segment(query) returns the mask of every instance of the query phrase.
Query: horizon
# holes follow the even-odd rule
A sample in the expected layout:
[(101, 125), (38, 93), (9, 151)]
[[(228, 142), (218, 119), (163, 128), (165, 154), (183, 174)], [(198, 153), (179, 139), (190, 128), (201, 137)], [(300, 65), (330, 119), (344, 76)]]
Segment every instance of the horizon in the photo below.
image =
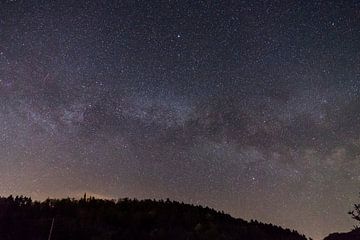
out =
[[(73, 201), (90, 200), (94, 199), (97, 200), (106, 200), (112, 201), (115, 203), (126, 199), (130, 201), (146, 201), (148, 200), (158, 202), (167, 202), (167, 201), (180, 203), (191, 206), (198, 207), (208, 208), (215, 211), (220, 213), (229, 215), (233, 218), (243, 220), (248, 222), (255, 221), (265, 224), (269, 224), (280, 227), (285, 230), (287, 229), (292, 231), (296, 231), (300, 234), (304, 234), (308, 238), (315, 240), (319, 240), (311, 237), (312, 236), (307, 236), (303, 233), (297, 230), (290, 227), (278, 225), (271, 222), (266, 222), (259, 219), (247, 219), (240, 217), (234, 216), (227, 212), (221, 209), (212, 208), (212, 207), (198, 203), (185, 202), (177, 200), (166, 198), (145, 198), (141, 199), (137, 198), (120, 197), (116, 198), (116, 197), (112, 198), (108, 197), (103, 198), (101, 195), (95, 194), (95, 196), (85, 192), (82, 196), (78, 195), (63, 197), (48, 197), (41, 199), (34, 199), (30, 197), (31, 199), (34, 202), (38, 202), (42, 203), (48, 200), (58, 200), (69, 199)], [(0, 198), (4, 198), (13, 197), (14, 199), (17, 197), (29, 197), (24, 195), (10, 195), (8, 196), (0, 196)]]
[(315, 1), (307, 2), (291, 0), (275, 1), (256, 0), (190, 1), (175, 0), (165, 1), (88, 1), (5, 0), (0, 2), (0, 147), (0, 195), (22, 194), (36, 198), (77, 194), (88, 192), (101, 196), (124, 196), (132, 198), (167, 198), (204, 205), (227, 212), (235, 217), (260, 220), (293, 229), (318, 240), (333, 232), (346, 232), (352, 229), (354, 221), (347, 213), (359, 199), (360, 185), (360, 17), (360, 1)]
[[(242, 219), (232, 217), (227, 213), (204, 206), (175, 201), (168, 199), (164, 200), (146, 199), (141, 200), (125, 198), (108, 200), (85, 195), (77, 199), (72, 198), (58, 199), (47, 199), (41, 202), (35, 201), (25, 196), (18, 196), (0, 197), (0, 209), (3, 213), (0, 219), (1, 223), (7, 225), (7, 228), (1, 230), (0, 235), (13, 239), (22, 239), (27, 236), (42, 238), (45, 230), (50, 229), (49, 237), (54, 226), (55, 228), (54, 235), (61, 239), (77, 236), (77, 239), (87, 239), (91, 237), (98, 239), (105, 236), (119, 237), (120, 236), (135, 237), (142, 239), (173, 236), (177, 239), (200, 237), (204, 239), (233, 238), (253, 238), (265, 240), (278, 238), (308, 240), (306, 236), (297, 231), (272, 224), (263, 223), (256, 220), (246, 221)], [(156, 235), (153, 230), (160, 231), (164, 232)]]
[(198, 201), (188, 200), (190, 201), (184, 201), (180, 199), (174, 199), (166, 197), (157, 197), (149, 198), (132, 196), (134, 197), (125, 196), (121, 196), (115, 197), (117, 196), (104, 195), (97, 193), (88, 192), (84, 192), (79, 192), (61, 196), (62, 195), (54, 196), (44, 196), (40, 198), (34, 198), (30, 196), (24, 194), (20, 194), (0, 195), (0, 197), (11, 197), (9, 196), (17, 197), (15, 196), (31, 197), (32, 200), (35, 201), (43, 202), (48, 199), (70, 199), (79, 200), (83, 199), (85, 195), (87, 199), (94, 197), (95, 199), (116, 201), (124, 199), (135, 200), (143, 201), (144, 200), (164, 201), (168, 199), (171, 201), (179, 202), (196, 206), (208, 207), (218, 212), (222, 212), (228, 214), (232, 217), (236, 219), (241, 219), (249, 222), (253, 220), (259, 221), (259, 222), (267, 224), (271, 224), (282, 227), (284, 229), (288, 229), (297, 231), (301, 234), (305, 234), (306, 238), (311, 238), (314, 240), (321, 240), (330, 234), (335, 233), (344, 233), (348, 232), (354, 228), (348, 229), (346, 228), (342, 230), (334, 231), (328, 233), (323, 236), (318, 237), (320, 238), (315, 238), (291, 226), (286, 225), (286, 223), (283, 224), (264, 220), (250, 217), (247, 218), (243, 216), (238, 216), (231, 213), (224, 209), (214, 207)]

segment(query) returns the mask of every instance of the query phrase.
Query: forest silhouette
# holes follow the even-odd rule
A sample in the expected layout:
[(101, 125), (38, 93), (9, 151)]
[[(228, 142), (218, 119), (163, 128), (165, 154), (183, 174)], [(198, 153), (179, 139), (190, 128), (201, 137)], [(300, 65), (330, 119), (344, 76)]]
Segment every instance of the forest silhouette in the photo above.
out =
[(22, 239), (35, 240), (48, 239), (52, 222), (53, 226), (51, 240), (87, 240), (150, 239), (156, 240), (167, 239), (200, 239), (235, 239), (258, 240), (306, 240), (307, 238), (296, 231), (254, 221), (249, 222), (241, 219), (236, 219), (227, 214), (206, 207), (198, 206), (168, 200), (139, 200), (126, 198), (117, 200), (96, 199), (85, 195), (82, 199), (68, 198), (64, 199), (50, 199), (40, 202), (24, 196), (12, 196), (0, 198), (0, 240), (13, 240)]

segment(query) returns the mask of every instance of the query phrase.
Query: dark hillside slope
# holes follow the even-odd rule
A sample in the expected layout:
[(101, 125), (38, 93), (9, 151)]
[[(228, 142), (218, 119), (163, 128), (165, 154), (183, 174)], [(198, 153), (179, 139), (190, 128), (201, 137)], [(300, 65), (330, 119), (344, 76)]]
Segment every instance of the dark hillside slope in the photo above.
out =
[(356, 229), (352, 231), (347, 233), (333, 233), (331, 234), (323, 240), (360, 240), (360, 229)]
[(263, 224), (256, 221), (249, 222), (239, 219), (235, 219), (228, 215), (208, 208), (170, 201), (137, 200), (121, 199), (117, 201), (103, 200), (91, 198), (84, 198), (80, 200), (69, 199), (53, 200), (47, 200), (43, 202), (33, 202), (30, 198), (21, 197), (0, 198), (0, 240), (35, 240), (47, 239), (52, 220), (55, 217), (52, 240), (86, 240), (155, 239), (176, 239), (222, 239), (265, 240), (305, 240), (306, 237), (290, 230), (268, 224)]

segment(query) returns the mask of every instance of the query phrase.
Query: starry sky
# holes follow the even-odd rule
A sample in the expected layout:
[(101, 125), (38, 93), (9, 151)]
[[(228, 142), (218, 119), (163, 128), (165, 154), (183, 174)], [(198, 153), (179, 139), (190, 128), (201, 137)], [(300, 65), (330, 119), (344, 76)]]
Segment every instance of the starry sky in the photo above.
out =
[(179, 0), (157, 1), (13, 0), (0, 0), (0, 195), (25, 194), (35, 198), (81, 196), (84, 192), (100, 197), (169, 198), (190, 203), (206, 205), (245, 219), (255, 219), (296, 229), (316, 239), (335, 231), (347, 231), (354, 225), (347, 212), (357, 199), (360, 184), (360, 1), (321, 1), (271, 0), (221, 1)]

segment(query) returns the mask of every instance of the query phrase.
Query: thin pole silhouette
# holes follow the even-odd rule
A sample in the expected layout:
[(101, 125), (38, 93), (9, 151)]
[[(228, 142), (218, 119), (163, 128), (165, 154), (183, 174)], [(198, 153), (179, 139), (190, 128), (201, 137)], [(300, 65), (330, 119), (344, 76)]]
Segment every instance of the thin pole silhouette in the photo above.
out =
[(49, 234), (48, 240), (51, 240), (52, 231), (53, 231), (54, 222), (54, 218), (53, 217), (52, 222)]

